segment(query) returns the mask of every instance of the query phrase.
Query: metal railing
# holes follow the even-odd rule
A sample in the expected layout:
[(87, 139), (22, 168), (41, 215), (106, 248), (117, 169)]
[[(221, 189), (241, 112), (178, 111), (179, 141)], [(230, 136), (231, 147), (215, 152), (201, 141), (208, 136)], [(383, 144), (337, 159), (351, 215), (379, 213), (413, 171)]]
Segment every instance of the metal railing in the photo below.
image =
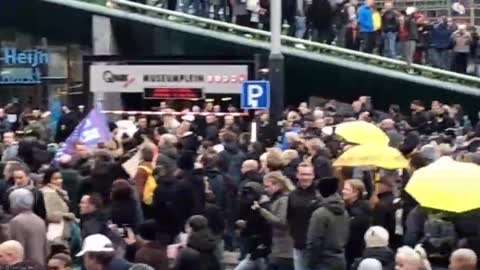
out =
[[(457, 91), (476, 95), (480, 95), (480, 78), (474, 77), (421, 65), (414, 64), (408, 67), (406, 62), (387, 58), (376, 55), (359, 52), (342, 48), (287, 36), (282, 36), (282, 50), (297, 56), (306, 56), (317, 55), (316, 59), (328, 57), (328, 62), (333, 64), (342, 62), (343, 66), (353, 65), (357, 62), (364, 64), (365, 71), (385, 69), (391, 72), (404, 73), (403, 75), (396, 76), (425, 84), (426, 79), (432, 79), (438, 82), (434, 85), (444, 88), (448, 88), (452, 90), (458, 90), (454, 88), (463, 88), (467, 90)], [(197, 34), (202, 34), (206, 35), (209, 30), (219, 34), (221, 33), (230, 40), (240, 41), (249, 41), (253, 47), (259, 47), (265, 49), (269, 48), (270, 33), (266, 31), (240, 26), (233, 24), (200, 17), (125, 0), (111, 0), (115, 8), (110, 9), (112, 14), (119, 14), (124, 10), (128, 11), (128, 18), (151, 22), (155, 21), (159, 25), (168, 25), (172, 28), (183, 29), (185, 32), (188, 25), (188, 30)], [(404, 72), (409, 68), (413, 69), (415, 75), (411, 75)], [(58, 0), (42, 0), (48, 2), (62, 2)], [(85, 0), (72, 1), (75, 2), (81, 2)]]

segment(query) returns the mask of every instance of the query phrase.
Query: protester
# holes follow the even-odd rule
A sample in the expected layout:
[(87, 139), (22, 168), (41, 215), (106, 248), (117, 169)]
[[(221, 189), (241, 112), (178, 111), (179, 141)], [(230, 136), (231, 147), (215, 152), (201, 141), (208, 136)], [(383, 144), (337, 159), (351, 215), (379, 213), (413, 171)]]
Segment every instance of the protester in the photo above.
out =
[(84, 267), (85, 265), (86, 270), (128, 270), (131, 265), (122, 259), (115, 258), (115, 250), (111, 241), (105, 235), (99, 234), (93, 234), (85, 238), (82, 249), (76, 256), (79, 257), (83, 257)]
[(47, 266), (48, 270), (72, 270), (73, 265), (69, 254), (60, 253), (52, 256), (48, 261)]
[(312, 269), (346, 269), (345, 252), (345, 248), (349, 235), (349, 219), (343, 201), (337, 192), (339, 187), (338, 179), (331, 177), (321, 179), (318, 186), (318, 190), (324, 198), (322, 206), (313, 212), (309, 224), (307, 236), (307, 244), (306, 251), (307, 265)]
[(287, 218), (291, 236), (294, 242), (293, 257), (295, 270), (309, 269), (308, 268), (305, 258), (306, 240), (307, 241), (308, 222), (305, 220), (310, 220), (312, 214), (321, 202), (321, 197), (314, 184), (314, 168), (310, 163), (304, 162), (297, 167), (297, 188), (289, 194)]
[(279, 172), (271, 172), (265, 176), (263, 181), (265, 189), (270, 198), (270, 206), (268, 210), (260, 206), (259, 202), (254, 202), (252, 209), (254, 210), (258, 210), (262, 217), (266, 219), (272, 226), (273, 230), (272, 245), (269, 263), (271, 269), (293, 269), (293, 241), (289, 234), (287, 219), (288, 197), (289, 193), (295, 189), (291, 181)]
[(9, 223), (9, 229), (12, 240), (16, 240), (24, 247), (25, 253), (25, 260), (34, 262), (44, 266), (46, 264), (47, 248), (46, 232), (47, 233), (45, 222), (32, 211), (34, 204), (34, 197), (31, 191), (23, 188), (18, 188), (10, 193), (9, 197), (11, 209), (15, 216)]
[(92, 194), (88, 195), (84, 195), (81, 199), (79, 207), (80, 211), (81, 229), (81, 233), (82, 239), (84, 239), (91, 235), (98, 234), (104, 234), (107, 226), (107, 218), (105, 214), (101, 212), (103, 209), (103, 204), (101, 198), (98, 194)]
[(214, 253), (216, 245), (215, 237), (213, 236), (208, 228), (208, 222), (206, 218), (199, 215), (197, 215), (190, 218), (187, 223), (187, 232), (189, 235), (187, 242), (186, 248), (181, 251), (179, 256), (177, 259), (174, 269), (179, 270), (201, 269), (204, 270), (220, 270), (220, 263)]
[(364, 236), (365, 245), (365, 249), (361, 257), (356, 259), (351, 268), (355, 270), (359, 268), (359, 262), (365, 259), (372, 258), (377, 260), (381, 263), (382, 269), (387, 270), (394, 270), (394, 252), (388, 247), (389, 243), (389, 236), (388, 232), (382, 227), (378, 226), (374, 226), (369, 228), (366, 232)]
[(4, 132), (3, 135), (3, 141), (4, 149), (2, 154), (1, 161), (5, 163), (6, 162), (18, 156), (18, 149), (19, 147), (17, 139), (16, 141), (15, 133), (13, 132)]
[(13, 240), (9, 240), (0, 244), (0, 265), (3, 267), (11, 267), (13, 268), (19, 266), (25, 259), (25, 252), (23, 247), (21, 243), (17, 241)]
[(370, 207), (368, 201), (364, 200), (363, 198), (366, 191), (365, 186), (361, 180), (355, 179), (345, 181), (342, 193), (343, 199), (344, 199), (347, 211), (350, 217), (350, 232), (356, 232), (351, 234), (347, 243), (345, 250), (347, 265), (351, 265), (355, 259), (361, 256), (364, 247), (363, 242), (363, 235), (367, 230), (369, 226), (370, 212)]
[(110, 218), (112, 223), (120, 227), (127, 227), (136, 230), (143, 221), (143, 213), (141, 208), (140, 203), (136, 198), (134, 189), (128, 181), (119, 179), (112, 183), (112, 189), (111, 199), (110, 214)]
[[(136, 244), (140, 246), (137, 248), (134, 259), (135, 263), (142, 263), (151, 266), (157, 270), (168, 270), (168, 260), (166, 252), (166, 242), (157, 241), (157, 224), (152, 220), (148, 220), (140, 225), (138, 229), (139, 235), (143, 241), (142, 243)], [(128, 234), (133, 236), (133, 232), (130, 228), (127, 232)]]

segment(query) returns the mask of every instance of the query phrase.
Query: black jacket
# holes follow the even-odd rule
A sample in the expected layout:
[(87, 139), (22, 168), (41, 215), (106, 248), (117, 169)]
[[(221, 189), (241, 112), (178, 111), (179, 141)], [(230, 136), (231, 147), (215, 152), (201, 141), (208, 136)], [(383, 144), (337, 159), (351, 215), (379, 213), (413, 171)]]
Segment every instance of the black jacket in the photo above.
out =
[(181, 193), (179, 189), (179, 185), (174, 177), (171, 177), (165, 177), (157, 179), (158, 185), (154, 192), (153, 201), (152, 205), (155, 219), (157, 224), (157, 232), (161, 235), (167, 236), (169, 241), (172, 241), (183, 229), (184, 223), (186, 219), (182, 212), (182, 211), (193, 206), (186, 206), (182, 201)]
[(315, 29), (320, 30), (328, 29), (332, 27), (334, 16), (334, 11), (331, 5), (329, 0), (312, 0), (312, 4), (308, 10), (307, 17), (312, 22)]
[(205, 132), (205, 136), (204, 140), (214, 142), (212, 143), (217, 143), (218, 141), (219, 131), (218, 126), (215, 122), (214, 124), (208, 124), (206, 127)]
[(103, 213), (99, 211), (90, 214), (82, 215), (80, 225), (81, 229), (81, 233), (82, 239), (84, 239), (89, 236), (95, 234), (104, 234), (104, 235), (108, 234), (107, 229), (107, 216)]
[(360, 257), (364, 248), (364, 233), (368, 230), (370, 221), (370, 216), (371, 212), (370, 209), (369, 202), (365, 200), (358, 200), (351, 205), (347, 205), (347, 211), (350, 217), (350, 231), (351, 233), (345, 249), (347, 264), (353, 263), (354, 259)]
[(392, 192), (386, 192), (384, 193), (378, 194), (379, 201), (375, 206), (372, 213), (372, 225), (376, 225), (384, 227), (389, 233), (390, 237), (390, 243), (392, 245), (395, 234), (395, 223), (396, 225), (395, 216), (395, 212), (396, 210), (393, 202), (395, 198)]
[(12, 192), (18, 188), (22, 188), (30, 190), (32, 193), (34, 198), (34, 202), (33, 207), (32, 209), (35, 214), (44, 220), (46, 220), (46, 213), (44, 197), (42, 192), (36, 188), (35, 188), (32, 183), (31, 185), (19, 187), (12, 186), (6, 191), (4, 199), (4, 204), (3, 206), (5, 211), (11, 214), (9, 196)]
[(298, 166), (301, 162), (300, 158), (299, 158), (292, 160), (284, 169), (283, 171), (284, 175), (290, 179), (293, 183), (295, 183), (297, 182), (297, 178), (296, 176), (297, 172), (297, 168)]
[(141, 219), (142, 213), (140, 213), (141, 210), (139, 202), (134, 199), (135, 198), (131, 198), (127, 200), (117, 201), (113, 201), (110, 207), (110, 214), (111, 220), (113, 224), (122, 225), (127, 225), (135, 229), (142, 221)]
[(201, 214), (204, 210), (206, 198), (205, 197), (205, 185), (203, 179), (196, 175), (195, 175), (193, 171), (184, 171), (180, 177), (178, 184), (177, 206), (181, 214), (184, 225), (188, 218), (194, 215)]
[(361, 258), (356, 259), (352, 266), (351, 270), (356, 270), (358, 267), (361, 261), (364, 259), (370, 258), (375, 259), (381, 262), (383, 270), (393, 270), (394, 268), (395, 260), (395, 256), (393, 251), (388, 247), (376, 247), (374, 248), (369, 248), (365, 249)]
[(208, 225), (211, 231), (214, 235), (218, 237), (222, 237), (225, 229), (225, 218), (222, 210), (215, 204), (211, 203), (207, 203), (203, 214), (208, 221)]
[(216, 239), (207, 228), (206, 229), (191, 233), (188, 238), (187, 247), (181, 251), (176, 263), (174, 270), (220, 270), (220, 263), (214, 253), (216, 246)]
[(382, 16), (382, 27), (384, 32), (398, 32), (399, 30), (399, 24), (397, 18), (397, 12), (394, 10), (387, 10)]
[(323, 179), (321, 178), (332, 176), (333, 171), (332, 170), (332, 165), (330, 159), (327, 157), (322, 153), (318, 153), (312, 157), (312, 163), (314, 166), (315, 175), (315, 179)]
[(294, 248), (299, 249), (305, 249), (306, 245), (308, 225), (307, 221), (311, 219), (310, 218), (314, 210), (317, 209), (321, 201), (321, 196), (316, 190), (315, 186), (313, 184), (309, 188), (305, 189), (298, 188), (289, 194), (288, 208), (287, 213), (287, 218), (290, 230), (290, 234), (294, 241)]
[(244, 186), (249, 182), (253, 182), (263, 184), (262, 175), (254, 171), (250, 171), (242, 175), (241, 181), (238, 187), (238, 191), (240, 192), (242, 191)]

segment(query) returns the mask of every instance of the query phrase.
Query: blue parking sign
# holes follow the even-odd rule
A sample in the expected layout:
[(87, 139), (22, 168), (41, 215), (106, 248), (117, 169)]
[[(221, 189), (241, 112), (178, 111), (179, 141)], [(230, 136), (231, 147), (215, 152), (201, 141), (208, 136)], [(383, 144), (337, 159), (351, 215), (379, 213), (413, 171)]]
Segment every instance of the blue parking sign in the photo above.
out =
[(261, 110), (270, 109), (270, 85), (269, 81), (246, 81), (242, 83), (241, 104), (241, 108), (243, 109), (256, 110), (260, 109)]

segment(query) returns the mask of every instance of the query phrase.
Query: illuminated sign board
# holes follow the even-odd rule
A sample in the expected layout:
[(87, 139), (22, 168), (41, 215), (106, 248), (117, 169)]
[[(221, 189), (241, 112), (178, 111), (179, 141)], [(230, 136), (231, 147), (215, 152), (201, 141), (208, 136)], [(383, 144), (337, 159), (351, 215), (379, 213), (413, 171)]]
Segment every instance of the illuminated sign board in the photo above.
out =
[[(224, 65), (193, 64), (189, 65), (90, 65), (90, 92), (97, 92), (144, 93), (145, 98), (161, 98), (159, 96), (172, 96), (179, 95), (178, 89), (188, 90), (183, 92), (184, 98), (198, 98), (203, 94), (240, 94), (243, 81), (248, 80), (248, 65), (244, 64), (240, 65)], [(147, 89), (156, 89), (157, 97), (153, 97), (154, 92)]]
[(202, 99), (202, 90), (197, 88), (148, 88), (144, 90), (144, 98), (149, 99)]
[(41, 71), (40, 69), (42, 65), (48, 64), (49, 58), (48, 53), (42, 50), (19, 50), (15, 48), (6, 48), (2, 50), (2, 61), (0, 67), (0, 84), (37, 84), (41, 83)]

